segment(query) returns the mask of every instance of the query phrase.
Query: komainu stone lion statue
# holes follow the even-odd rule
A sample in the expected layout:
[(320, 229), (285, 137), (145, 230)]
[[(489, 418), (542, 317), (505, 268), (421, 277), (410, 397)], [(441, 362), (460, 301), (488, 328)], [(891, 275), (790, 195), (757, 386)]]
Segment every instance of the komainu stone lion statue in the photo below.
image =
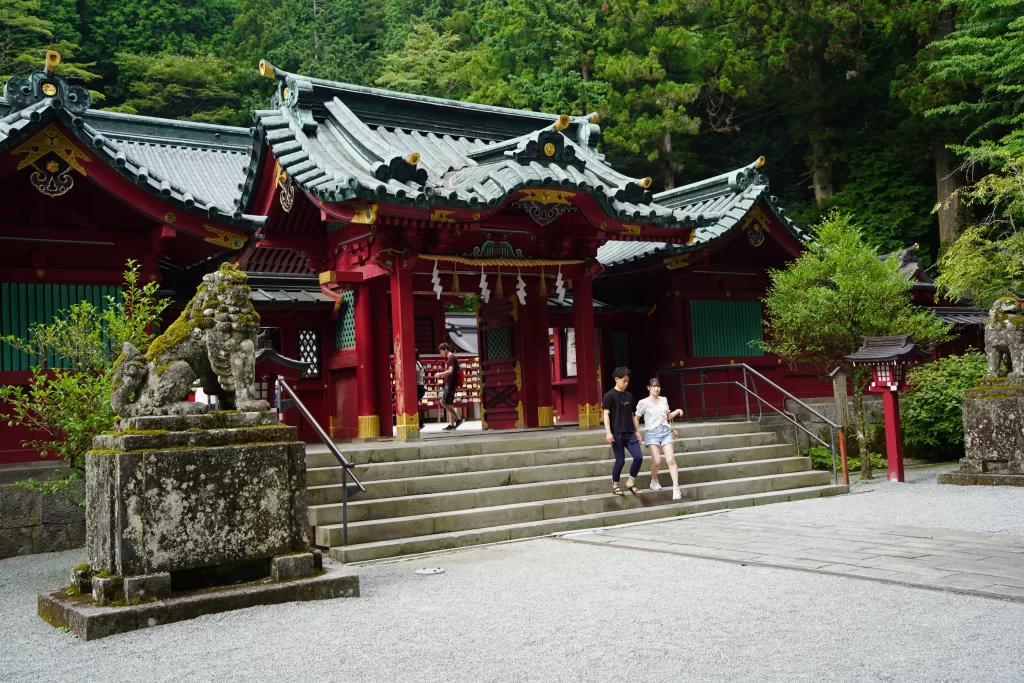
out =
[(201, 380), (204, 392), (218, 396), (221, 408), (248, 411), (269, 409), (268, 403), (256, 398), (252, 391), (255, 375), (255, 343), (259, 328), (259, 318), (250, 301), (246, 275), (233, 264), (223, 264), (217, 272), (205, 276), (196, 293), (179, 318), (152, 342), (145, 356), (129, 343), (124, 343), (123, 352), (114, 365), (111, 405), (118, 416), (179, 415), (203, 412), (208, 408), (205, 404), (189, 402), (186, 397), (196, 377)]
[[(985, 326), (985, 342), (988, 365), (988, 377), (1000, 377), (1005, 374), (1014, 378), (1024, 378), (1024, 313), (1018, 300), (1011, 298), (1001, 298), (993, 304)], [(1001, 370), (1004, 360), (1006, 365), (1006, 374)]]

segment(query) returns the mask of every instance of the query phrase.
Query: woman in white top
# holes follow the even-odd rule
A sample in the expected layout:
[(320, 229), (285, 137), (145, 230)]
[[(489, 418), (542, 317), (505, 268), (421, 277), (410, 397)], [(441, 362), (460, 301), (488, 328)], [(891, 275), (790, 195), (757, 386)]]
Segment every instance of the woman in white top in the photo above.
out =
[(678, 483), (678, 469), (674, 457), (673, 440), (678, 435), (670, 426), (670, 420), (683, 414), (681, 408), (670, 412), (667, 399), (660, 396), (661, 387), (658, 378), (652, 378), (648, 384), (649, 396), (639, 401), (636, 406), (636, 415), (644, 419), (646, 427), (644, 442), (650, 449), (652, 460), (650, 489), (656, 491), (662, 489), (658, 476), (662, 453), (667, 461), (673, 486), (672, 500), (680, 500), (681, 496)]

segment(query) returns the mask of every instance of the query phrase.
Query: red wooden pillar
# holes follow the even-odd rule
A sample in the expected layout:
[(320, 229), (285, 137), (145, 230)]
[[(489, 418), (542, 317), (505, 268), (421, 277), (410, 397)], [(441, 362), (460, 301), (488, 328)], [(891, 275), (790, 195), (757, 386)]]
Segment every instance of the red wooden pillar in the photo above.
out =
[(897, 391), (884, 391), (882, 395), (886, 436), (888, 473), (887, 477), (889, 481), (904, 482), (903, 449), (902, 435), (900, 421), (900, 409)]
[(373, 296), (370, 284), (361, 284), (356, 288), (354, 306), (356, 345), (356, 371), (358, 418), (358, 429), (357, 438), (362, 439), (372, 439), (380, 436), (380, 417), (377, 412), (378, 408), (377, 394), (378, 386), (376, 378), (374, 322), (373, 317)]
[(397, 263), (390, 276), (391, 288), (392, 322), (394, 343), (395, 403), (397, 438), (404, 441), (418, 439), (420, 433), (418, 404), (416, 392), (415, 341), (414, 301), (413, 296), (412, 271)]
[(390, 366), (391, 360), (391, 334), (388, 323), (389, 317), (388, 278), (381, 277), (373, 280), (367, 285), (370, 289), (371, 299), (373, 342), (373, 382), (375, 383), (376, 407), (375, 413), (379, 419), (379, 436), (391, 438), (392, 434), (392, 386)]
[(526, 380), (533, 383), (536, 389), (536, 427), (552, 427), (554, 422), (549, 335), (549, 321), (546, 297), (535, 296), (527, 301), (527, 308), (530, 309), (533, 323), (533, 332), (530, 342), (533, 352), (534, 368)]
[(579, 429), (597, 428), (602, 424), (601, 407), (601, 399), (598, 386), (598, 370), (596, 360), (596, 341), (593, 311), (592, 276), (580, 270), (574, 279), (572, 288), (577, 374), (577, 398), (579, 414)]

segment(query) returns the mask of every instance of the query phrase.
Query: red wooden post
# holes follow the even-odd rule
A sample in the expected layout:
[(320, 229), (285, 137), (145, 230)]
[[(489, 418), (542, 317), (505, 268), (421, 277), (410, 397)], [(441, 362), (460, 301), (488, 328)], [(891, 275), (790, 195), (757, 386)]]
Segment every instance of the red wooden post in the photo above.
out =
[(588, 429), (598, 427), (602, 424), (601, 400), (598, 387), (596, 357), (596, 340), (593, 313), (592, 278), (580, 269), (574, 277), (572, 289), (577, 379), (577, 397), (579, 413), (579, 429)]
[(549, 427), (554, 425), (553, 398), (549, 337), (549, 321), (546, 297), (535, 296), (527, 299), (527, 308), (530, 309), (533, 322), (533, 337), (530, 342), (533, 347), (533, 357), (535, 361), (535, 370), (528, 375), (525, 381), (535, 383), (537, 402), (537, 427)]
[(390, 302), (388, 295), (388, 278), (381, 277), (372, 280), (369, 286), (371, 291), (373, 339), (376, 343), (373, 346), (373, 367), (377, 406), (375, 412), (379, 418), (379, 436), (392, 438), (392, 416), (393, 412), (391, 370), (391, 333), (388, 325)]
[(889, 481), (904, 482), (903, 447), (898, 396), (897, 391), (886, 391), (882, 393), (885, 425), (888, 467), (888, 473), (887, 477)]
[(418, 404), (416, 392), (415, 341), (414, 307), (412, 276), (412, 271), (397, 263), (390, 276), (392, 297), (392, 314), (394, 341), (395, 405), (397, 436), (398, 440), (417, 440), (420, 433)]
[(358, 428), (357, 437), (362, 440), (380, 437), (380, 417), (377, 412), (378, 406), (377, 394), (378, 384), (376, 376), (377, 370), (375, 362), (374, 341), (373, 298), (370, 285), (362, 284), (356, 287), (354, 307), (356, 343), (356, 374), (358, 409)]

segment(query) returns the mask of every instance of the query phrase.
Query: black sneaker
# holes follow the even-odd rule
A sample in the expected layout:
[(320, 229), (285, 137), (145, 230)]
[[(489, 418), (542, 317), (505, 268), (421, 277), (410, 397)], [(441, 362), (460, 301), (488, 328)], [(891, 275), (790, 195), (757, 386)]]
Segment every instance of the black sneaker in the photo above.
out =
[(452, 431), (457, 428), (457, 424), (450, 424), (443, 428), (443, 431)]
[(452, 428), (453, 430), (456, 429), (464, 423), (464, 419), (459, 418), (461, 419), (458, 419), (454, 426)]

